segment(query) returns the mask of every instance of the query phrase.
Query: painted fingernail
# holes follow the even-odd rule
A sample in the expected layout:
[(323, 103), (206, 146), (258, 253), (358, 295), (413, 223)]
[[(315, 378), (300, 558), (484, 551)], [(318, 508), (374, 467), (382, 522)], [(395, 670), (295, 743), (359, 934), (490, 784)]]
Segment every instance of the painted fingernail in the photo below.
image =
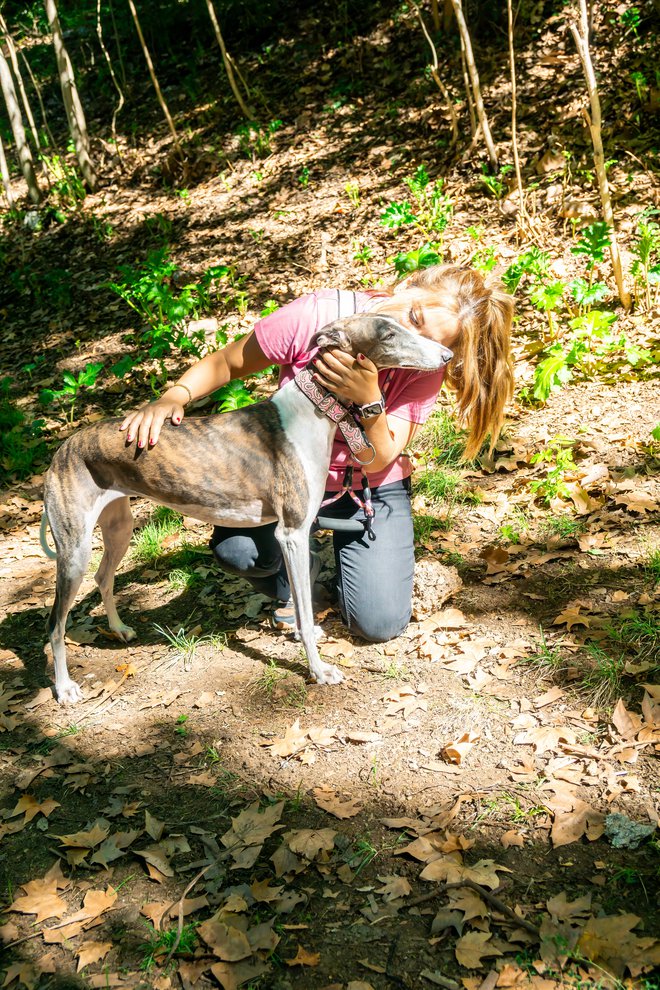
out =
[(179, 417), (176, 417), (174, 421), (176, 424), (180, 423), (181, 421)]
[(155, 445), (156, 441), (155, 439), (151, 438), (150, 437), (149, 444), (151, 446)]
[(143, 448), (144, 446), (144, 442), (141, 440), (138, 441), (138, 446), (139, 448)]
[(127, 441), (131, 443), (133, 438), (132, 435), (128, 434), (127, 437)]
[(361, 360), (364, 360), (365, 356), (361, 353), (358, 353), (357, 357)]

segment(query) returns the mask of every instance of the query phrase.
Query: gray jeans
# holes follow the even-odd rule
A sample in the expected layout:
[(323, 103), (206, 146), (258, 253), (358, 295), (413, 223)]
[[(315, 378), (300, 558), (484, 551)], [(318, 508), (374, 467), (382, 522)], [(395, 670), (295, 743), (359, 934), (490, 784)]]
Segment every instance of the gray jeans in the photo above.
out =
[[(372, 497), (376, 515), (373, 523), (374, 541), (369, 541), (365, 533), (334, 531), (333, 540), (336, 569), (336, 589), (342, 616), (350, 632), (372, 642), (388, 641), (402, 633), (410, 621), (414, 565), (414, 547), (409, 478), (372, 489)], [(219, 564), (224, 570), (247, 578), (256, 590), (276, 600), (285, 601), (290, 597), (290, 589), (280, 548), (274, 535), (276, 523), (255, 528), (215, 527), (210, 545)], [(341, 519), (362, 519), (362, 511), (347, 494), (323, 509), (323, 516)]]

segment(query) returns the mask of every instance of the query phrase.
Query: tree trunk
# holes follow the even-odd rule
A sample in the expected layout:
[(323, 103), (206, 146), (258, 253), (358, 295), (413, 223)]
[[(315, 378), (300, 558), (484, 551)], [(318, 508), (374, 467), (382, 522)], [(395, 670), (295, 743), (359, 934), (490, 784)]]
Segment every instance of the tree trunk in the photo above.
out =
[(9, 209), (13, 211), (14, 205), (14, 200), (11, 187), (11, 181), (3, 143), (0, 137), (0, 173)]
[(15, 77), (21, 97), (23, 107), (30, 129), (36, 150), (40, 148), (40, 140), (23, 81), (18, 62), (16, 49), (13, 40), (10, 35), (4, 17), (0, 13), (0, 28), (3, 33)]
[(3, 94), (15, 143), (20, 166), (27, 185), (30, 197), (35, 204), (40, 203), (41, 195), (35, 173), (32, 155), (27, 141), (15, 88), (9, 65), (0, 48), (0, 84)]
[(594, 160), (604, 220), (611, 228), (610, 256), (620, 301), (626, 310), (631, 307), (631, 297), (625, 285), (617, 240), (606, 169), (601, 128), (601, 110), (597, 84), (589, 47), (589, 37), (590, 23), (586, 0), (579, 0), (580, 22), (571, 22), (570, 27), (583, 68), (590, 102), (591, 116), (585, 112), (592, 139)]
[(157, 78), (155, 72), (152, 60), (143, 35), (137, 11), (134, 0), (128, 0), (129, 7), (133, 18), (150, 76), (153, 85), (160, 105), (166, 120), (176, 148), (180, 155), (183, 155), (182, 150), (176, 130), (168, 107), (163, 95)]
[(96, 177), (89, 153), (89, 142), (85, 116), (76, 85), (72, 64), (64, 43), (55, 0), (43, 0), (52, 35), (64, 104), (70, 131), (73, 141), (77, 158), (83, 178), (90, 190), (96, 187)]
[(469, 32), (462, 10), (462, 0), (451, 0), (459, 31), (462, 48), (465, 54), (473, 97), (479, 122), (480, 123), (490, 162), (493, 169), (497, 169), (498, 165), (497, 155), (491, 134), (482, 98), (478, 73), (474, 59)]
[(254, 116), (254, 112), (246, 105), (237, 86), (232, 67), (231, 60), (227, 52), (214, 7), (213, 0), (206, 0), (208, 11), (221, 52), (224, 66), (234, 96), (244, 116), (249, 120)]

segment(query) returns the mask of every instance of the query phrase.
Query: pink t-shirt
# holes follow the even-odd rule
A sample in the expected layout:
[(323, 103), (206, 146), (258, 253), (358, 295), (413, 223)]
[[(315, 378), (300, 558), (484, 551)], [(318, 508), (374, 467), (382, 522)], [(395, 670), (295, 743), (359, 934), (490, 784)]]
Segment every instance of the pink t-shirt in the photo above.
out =
[[(254, 331), (258, 344), (270, 362), (280, 365), (279, 386), (289, 381), (308, 364), (318, 349), (310, 347), (310, 339), (318, 331), (339, 317), (339, 298), (336, 290), (324, 289), (296, 299), (256, 323)], [(416, 424), (424, 423), (433, 409), (444, 378), (444, 370), (428, 372), (399, 370), (379, 372), (379, 382), (385, 395), (387, 415), (397, 417)], [(332, 492), (340, 490), (345, 468), (352, 461), (349, 449), (338, 430), (335, 438), (326, 490)], [(390, 465), (378, 472), (369, 472), (370, 485), (374, 487), (410, 476), (411, 468), (409, 458), (402, 453)], [(361, 291), (355, 295), (355, 312), (360, 313), (369, 311), (379, 299)]]

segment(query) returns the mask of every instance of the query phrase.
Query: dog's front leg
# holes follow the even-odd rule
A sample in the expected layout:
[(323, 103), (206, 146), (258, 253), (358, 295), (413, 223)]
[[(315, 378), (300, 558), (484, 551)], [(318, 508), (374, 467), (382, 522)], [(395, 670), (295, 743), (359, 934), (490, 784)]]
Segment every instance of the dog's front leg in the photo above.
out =
[(280, 544), (287, 569), (296, 615), (296, 620), (301, 640), (307, 656), (312, 677), (318, 684), (337, 684), (343, 681), (343, 674), (334, 666), (323, 661), (318, 651), (315, 632), (309, 562), (309, 547), (308, 526), (302, 530), (285, 530), (281, 533), (276, 531), (276, 536)]

